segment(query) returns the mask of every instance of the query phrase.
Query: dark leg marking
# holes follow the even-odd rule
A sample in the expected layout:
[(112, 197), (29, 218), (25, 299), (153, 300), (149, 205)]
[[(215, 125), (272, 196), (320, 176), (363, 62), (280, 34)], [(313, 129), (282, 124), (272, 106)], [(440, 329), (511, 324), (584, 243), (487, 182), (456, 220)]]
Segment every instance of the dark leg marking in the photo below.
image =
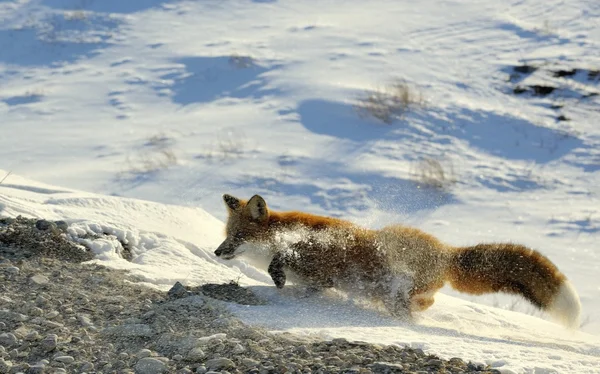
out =
[(272, 260), (268, 268), (268, 272), (277, 288), (283, 288), (286, 282), (286, 276), (284, 270), (285, 263), (283, 257), (282, 253), (277, 253)]

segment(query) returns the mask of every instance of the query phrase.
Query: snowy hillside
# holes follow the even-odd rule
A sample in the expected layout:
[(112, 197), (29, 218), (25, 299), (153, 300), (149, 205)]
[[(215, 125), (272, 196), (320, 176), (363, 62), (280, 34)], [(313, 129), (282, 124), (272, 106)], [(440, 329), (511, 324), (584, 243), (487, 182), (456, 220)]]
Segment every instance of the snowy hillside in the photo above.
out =
[[(200, 209), (165, 205), (137, 200), (84, 193), (34, 182), (11, 174), (12, 183), (0, 185), (0, 203), (3, 215), (43, 216), (49, 219), (65, 219), (69, 224), (69, 234), (75, 239), (89, 233), (109, 233), (115, 235), (93, 240), (88, 238), (87, 245), (93, 247), (100, 263), (119, 269), (129, 269), (140, 283), (166, 291), (177, 281), (193, 286), (208, 283), (224, 283), (235, 280), (252, 289), (270, 304), (262, 306), (230, 305), (231, 310), (245, 322), (266, 327), (273, 331), (286, 331), (329, 338), (339, 337), (376, 343), (406, 345), (439, 355), (444, 358), (459, 357), (489, 365), (503, 372), (598, 372), (600, 361), (600, 338), (587, 333), (569, 330), (540, 318), (465, 301), (451, 296), (439, 295), (433, 307), (419, 315), (415, 324), (398, 321), (356, 299), (347, 299), (333, 292), (307, 299), (300, 288), (288, 286), (282, 291), (276, 291), (269, 276), (236, 260), (226, 264), (216, 260), (212, 253), (220, 238), (222, 223)], [(123, 247), (121, 243), (127, 243), (133, 258), (130, 263), (119, 254)]]
[[(396, 222), (417, 226), (456, 246), (484, 241), (509, 241), (528, 245), (543, 252), (574, 282), (584, 307), (582, 331), (590, 335), (567, 336), (559, 327), (505, 309), (531, 314), (530, 306), (510, 297), (470, 297), (446, 289), (418, 327), (399, 327), (397, 342), (409, 342), (433, 349), (459, 349), (457, 334), (476, 356), (490, 345), (499, 351), (498, 360), (514, 360), (532, 340), (531, 357), (538, 357), (539, 365), (569, 372), (561, 363), (597, 364), (600, 330), (600, 128), (600, 3), (591, 0), (457, 1), (362, 1), (222, 0), (218, 1), (0, 0), (0, 170), (0, 180), (13, 171), (0, 185), (0, 215), (23, 214), (78, 221), (82, 229), (99, 223), (121, 235), (129, 235), (139, 248), (139, 262), (128, 263), (110, 254), (111, 242), (98, 249), (102, 261), (117, 267), (134, 267), (147, 283), (167, 288), (175, 280), (198, 283), (219, 273), (223, 281), (237, 278), (239, 270), (221, 265), (210, 252), (221, 239), (221, 225), (226, 213), (220, 196), (226, 192), (245, 198), (260, 192), (274, 209), (306, 211), (344, 217), (373, 228)], [(390, 124), (357, 114), (355, 104), (370, 91), (397, 79), (404, 79), (423, 103)], [(272, 329), (315, 329), (335, 336), (339, 324), (303, 326), (293, 318), (269, 318)], [(442, 166), (447, 184), (442, 189), (430, 188), (418, 179), (429, 161)], [(391, 323), (352, 307), (343, 323), (363, 319), (383, 328)], [(270, 285), (264, 274), (245, 267), (245, 284)], [(279, 311), (308, 307), (271, 294)], [(240, 311), (249, 321), (268, 322), (252, 309)], [(525, 361), (506, 365), (518, 371), (537, 366)], [(550, 325), (559, 339), (550, 343)], [(507, 335), (519, 342), (506, 347)], [(119, 199), (114, 195), (148, 201)]]

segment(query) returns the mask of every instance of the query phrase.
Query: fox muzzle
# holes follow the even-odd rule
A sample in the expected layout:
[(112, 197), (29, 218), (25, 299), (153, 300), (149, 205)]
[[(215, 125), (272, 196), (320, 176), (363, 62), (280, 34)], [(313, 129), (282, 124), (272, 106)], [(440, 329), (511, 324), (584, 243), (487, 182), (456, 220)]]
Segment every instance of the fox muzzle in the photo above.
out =
[(218, 257), (221, 257), (225, 259), (231, 259), (236, 256), (234, 255), (235, 251), (237, 248), (239, 243), (233, 240), (227, 239), (215, 250), (214, 254)]

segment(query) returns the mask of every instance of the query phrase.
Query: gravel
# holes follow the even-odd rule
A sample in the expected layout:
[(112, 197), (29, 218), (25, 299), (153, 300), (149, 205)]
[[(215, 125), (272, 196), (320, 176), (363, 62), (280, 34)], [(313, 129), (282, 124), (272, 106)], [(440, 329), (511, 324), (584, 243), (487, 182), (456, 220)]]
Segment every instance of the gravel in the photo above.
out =
[(136, 285), (126, 272), (110, 269), (96, 264), (82, 263), (93, 257), (90, 251), (67, 240), (64, 234), (67, 223), (19, 218), (0, 218), (0, 336), (0, 374), (33, 373), (245, 373), (261, 374), (284, 373), (499, 373), (488, 367), (467, 362), (460, 358), (445, 360), (417, 349), (380, 345), (342, 339), (322, 340), (289, 334), (272, 334), (260, 328), (245, 325), (227, 311), (222, 300), (260, 306), (264, 302), (247, 290), (234, 283), (220, 285), (212, 284), (190, 289), (178, 283), (167, 293)]

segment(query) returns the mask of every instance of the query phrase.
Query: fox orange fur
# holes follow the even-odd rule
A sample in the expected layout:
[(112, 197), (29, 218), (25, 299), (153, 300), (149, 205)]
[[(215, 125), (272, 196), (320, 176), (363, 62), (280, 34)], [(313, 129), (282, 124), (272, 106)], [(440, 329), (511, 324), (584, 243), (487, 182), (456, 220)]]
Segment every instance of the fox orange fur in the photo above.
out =
[[(540, 253), (521, 245), (504, 243), (457, 247), (444, 244), (434, 237), (416, 228), (394, 225), (377, 230), (363, 228), (344, 220), (298, 212), (275, 212), (269, 210), (264, 199), (257, 194), (247, 201), (228, 195), (223, 195), (229, 215), (226, 227), (227, 237), (214, 253), (218, 258), (231, 259), (242, 254), (252, 262), (263, 261), (259, 266), (266, 268), (278, 288), (283, 288), (289, 276), (296, 283), (302, 283), (316, 289), (334, 287), (344, 291), (357, 291), (367, 297), (382, 301), (391, 314), (400, 315), (427, 309), (434, 303), (434, 294), (448, 282), (457, 291), (473, 294), (502, 292), (520, 295), (540, 309), (547, 312), (568, 327), (578, 327), (580, 311), (579, 297), (571, 284), (552, 262)], [(402, 287), (408, 282), (410, 287)]]

